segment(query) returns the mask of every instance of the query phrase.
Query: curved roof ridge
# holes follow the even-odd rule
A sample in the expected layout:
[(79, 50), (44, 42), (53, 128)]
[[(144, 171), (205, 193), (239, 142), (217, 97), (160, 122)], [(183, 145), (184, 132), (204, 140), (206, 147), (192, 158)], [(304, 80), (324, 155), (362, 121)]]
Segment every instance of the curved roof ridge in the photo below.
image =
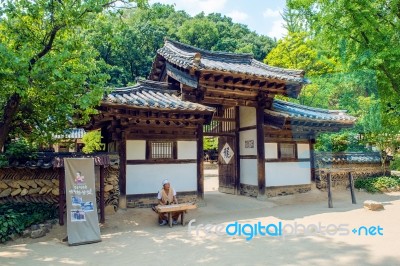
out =
[(342, 113), (346, 114), (347, 112), (347, 110), (337, 110), (325, 109), (316, 107), (312, 107), (299, 104), (291, 102), (275, 99), (274, 100), (275, 103), (280, 104), (290, 106), (297, 108), (304, 109), (311, 111), (316, 111), (329, 114), (338, 113)]
[(192, 45), (185, 44), (169, 38), (165, 38), (165, 45), (167, 45), (169, 49), (171, 46), (175, 48), (182, 49), (187, 53), (200, 53), (202, 57), (205, 56), (216, 56), (225, 57), (229, 59), (245, 59), (249, 60), (249, 63), (253, 58), (253, 54), (249, 53), (236, 53), (220, 51), (210, 51), (192, 46)]
[(305, 73), (305, 71), (304, 70), (300, 70), (285, 68), (278, 67), (269, 65), (253, 59), (251, 62), (251, 64), (262, 68), (269, 71), (294, 75), (299, 77), (303, 77)]

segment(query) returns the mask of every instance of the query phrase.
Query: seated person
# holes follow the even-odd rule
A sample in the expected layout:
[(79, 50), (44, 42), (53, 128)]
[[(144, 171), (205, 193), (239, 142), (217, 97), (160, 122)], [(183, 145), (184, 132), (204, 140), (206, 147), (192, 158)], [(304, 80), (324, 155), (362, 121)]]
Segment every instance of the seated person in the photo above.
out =
[[(163, 187), (158, 193), (158, 201), (160, 205), (165, 205), (178, 204), (178, 203), (175, 190), (171, 187), (169, 182), (166, 178), (162, 183)], [(162, 225), (166, 225), (168, 222), (167, 214), (165, 213), (159, 213), (159, 224)], [(178, 223), (177, 221), (179, 217), (182, 212), (178, 211), (179, 212), (173, 212), (171, 213), (173, 221), (172, 223), (175, 225)]]

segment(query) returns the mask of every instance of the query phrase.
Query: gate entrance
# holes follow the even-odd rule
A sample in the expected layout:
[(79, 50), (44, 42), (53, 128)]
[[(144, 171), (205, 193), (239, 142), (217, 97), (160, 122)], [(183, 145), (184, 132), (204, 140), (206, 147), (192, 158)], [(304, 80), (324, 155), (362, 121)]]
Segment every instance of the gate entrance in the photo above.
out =
[(212, 122), (208, 125), (204, 126), (204, 136), (213, 136), (218, 137), (218, 160), (217, 158), (218, 167), (219, 191), (224, 193), (233, 194), (239, 194), (239, 186), (240, 182), (239, 171), (239, 162), (238, 160), (239, 156), (238, 133), (238, 117), (239, 111), (238, 107), (225, 107), (221, 106), (217, 107), (217, 111), (213, 118)]

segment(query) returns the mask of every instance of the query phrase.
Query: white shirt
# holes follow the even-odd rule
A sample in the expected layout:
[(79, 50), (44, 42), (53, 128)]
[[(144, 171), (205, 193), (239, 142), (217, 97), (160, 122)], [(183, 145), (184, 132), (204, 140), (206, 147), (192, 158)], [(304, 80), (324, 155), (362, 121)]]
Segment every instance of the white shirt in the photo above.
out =
[[(158, 192), (158, 196), (157, 197), (160, 201), (162, 198), (162, 194), (160, 193), (162, 193), (160, 189)], [(176, 196), (176, 192), (174, 188), (173, 192), (173, 196)]]

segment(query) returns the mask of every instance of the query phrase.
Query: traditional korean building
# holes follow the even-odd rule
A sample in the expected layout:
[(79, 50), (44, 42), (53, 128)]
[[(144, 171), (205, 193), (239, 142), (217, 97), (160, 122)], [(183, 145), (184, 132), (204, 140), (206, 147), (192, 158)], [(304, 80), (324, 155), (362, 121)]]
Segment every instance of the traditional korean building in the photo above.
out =
[(318, 132), (335, 132), (353, 126), (355, 119), (342, 110), (327, 110), (309, 107), (274, 99), (277, 94), (296, 98), (307, 81), (304, 77), (304, 71), (284, 69), (270, 66), (257, 61), (249, 54), (238, 54), (207, 51), (171, 40), (166, 40), (164, 46), (158, 50), (148, 81), (144, 81), (133, 87), (116, 90), (105, 97), (99, 108), (100, 114), (93, 117), (90, 128), (101, 128), (106, 141), (112, 150), (113, 145), (119, 151), (121, 164), (120, 183), (122, 206), (128, 202), (136, 206), (146, 198), (154, 197), (159, 189), (161, 180), (166, 177), (170, 179), (179, 194), (195, 196), (202, 199), (204, 194), (203, 183), (203, 136), (215, 136), (219, 138), (219, 190), (226, 193), (256, 196), (260, 199), (276, 195), (281, 191), (303, 192), (310, 190), (313, 177), (313, 145)]

